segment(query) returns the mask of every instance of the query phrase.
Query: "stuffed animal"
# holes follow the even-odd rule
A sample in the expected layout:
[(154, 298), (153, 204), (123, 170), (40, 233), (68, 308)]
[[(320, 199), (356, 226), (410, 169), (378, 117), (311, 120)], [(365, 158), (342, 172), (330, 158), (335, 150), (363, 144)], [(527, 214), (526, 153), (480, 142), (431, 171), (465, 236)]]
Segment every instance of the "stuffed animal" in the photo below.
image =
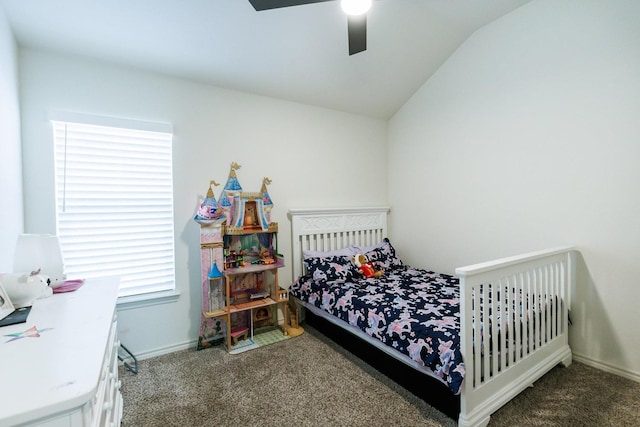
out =
[(354, 258), (354, 263), (358, 269), (358, 272), (368, 278), (372, 277), (377, 278), (382, 277), (383, 271), (375, 268), (373, 263), (369, 261), (367, 257), (363, 254), (357, 254)]
[(0, 274), (0, 281), (11, 301), (16, 308), (31, 306), (36, 299), (51, 296), (53, 291), (49, 285), (50, 279), (46, 276), (39, 274), (40, 270), (29, 273), (18, 273)]

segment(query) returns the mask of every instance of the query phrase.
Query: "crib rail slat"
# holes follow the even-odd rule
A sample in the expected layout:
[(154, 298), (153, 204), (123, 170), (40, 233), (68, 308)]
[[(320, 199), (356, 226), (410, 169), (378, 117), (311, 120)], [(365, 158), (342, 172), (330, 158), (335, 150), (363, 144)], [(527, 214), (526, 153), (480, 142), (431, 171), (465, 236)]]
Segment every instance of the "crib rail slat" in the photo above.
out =
[(522, 314), (522, 310), (524, 305), (525, 295), (523, 292), (524, 284), (524, 276), (520, 274), (516, 276), (516, 281), (515, 294), (516, 298), (514, 303), (513, 316), (512, 315), (515, 334), (515, 342), (513, 343), (514, 363), (516, 363), (520, 360), (522, 347), (523, 336), (526, 336), (526, 330), (521, 327), (519, 320)]
[[(478, 368), (471, 372), (474, 384), (479, 385), (481, 384), (482, 375), (481, 364), (481, 356), (482, 352), (481, 345), (481, 322), (473, 322), (473, 366)], [(479, 289), (476, 289), (476, 292), (473, 293), (473, 300), (474, 313), (479, 313), (475, 308), (481, 306), (480, 300), (481, 296)]]
[(501, 300), (500, 320), (501, 320), (500, 326), (501, 330), (499, 348), (504, 350), (499, 352), (501, 371), (506, 369), (508, 365), (508, 356), (507, 338), (513, 329), (510, 327), (509, 320), (508, 302), (512, 299), (513, 295), (511, 291), (508, 278), (503, 279), (499, 282), (504, 285), (500, 287), (504, 292), (504, 296)]
[[(498, 281), (497, 286), (492, 286), (491, 305), (491, 321), (490, 342), (490, 347), (491, 351), (499, 348), (499, 329), (498, 324), (500, 313), (500, 302), (502, 289), (501, 285), (501, 281)], [(492, 372), (498, 372), (499, 368), (499, 357), (495, 356), (490, 358)]]

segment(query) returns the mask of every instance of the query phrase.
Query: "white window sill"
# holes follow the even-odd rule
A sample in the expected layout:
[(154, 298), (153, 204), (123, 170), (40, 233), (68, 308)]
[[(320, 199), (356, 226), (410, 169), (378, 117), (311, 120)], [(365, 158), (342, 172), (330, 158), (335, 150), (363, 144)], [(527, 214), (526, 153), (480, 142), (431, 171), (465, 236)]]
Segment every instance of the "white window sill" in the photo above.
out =
[(127, 296), (118, 298), (117, 307), (118, 310), (126, 310), (161, 304), (173, 303), (177, 301), (181, 293), (176, 290), (172, 290), (170, 291), (165, 291), (148, 293), (144, 294)]

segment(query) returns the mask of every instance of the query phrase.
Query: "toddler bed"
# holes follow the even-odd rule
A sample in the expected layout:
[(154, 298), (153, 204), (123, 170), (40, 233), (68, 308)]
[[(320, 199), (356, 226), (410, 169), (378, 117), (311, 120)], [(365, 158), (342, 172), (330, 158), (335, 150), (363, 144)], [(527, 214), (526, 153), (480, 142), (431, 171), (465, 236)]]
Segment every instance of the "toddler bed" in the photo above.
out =
[[(571, 353), (568, 343), (569, 288), (573, 279), (572, 248), (551, 249), (456, 269), (456, 277), (404, 265), (387, 238), (387, 208), (359, 208), (355, 209), (294, 209), (289, 211), (292, 227), (293, 278), (298, 278), (289, 290), (296, 302), (313, 313), (354, 334), (394, 358), (437, 379), (449, 388), (452, 398), (460, 396), (458, 424), (462, 426), (487, 425), (491, 414), (559, 363), (571, 364)], [(364, 279), (350, 261), (355, 253), (363, 253), (384, 271), (382, 277)]]

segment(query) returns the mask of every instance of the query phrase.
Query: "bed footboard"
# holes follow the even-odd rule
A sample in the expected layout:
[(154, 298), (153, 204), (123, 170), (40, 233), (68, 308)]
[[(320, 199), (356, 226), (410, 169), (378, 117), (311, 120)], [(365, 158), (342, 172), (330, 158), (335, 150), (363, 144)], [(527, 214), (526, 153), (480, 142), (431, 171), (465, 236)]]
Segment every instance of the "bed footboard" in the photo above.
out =
[(461, 398), (461, 410), (458, 422), (460, 426), (482, 426), (489, 422), (490, 415), (560, 362), (566, 365), (571, 364), (571, 351), (568, 344), (568, 316), (571, 284), (574, 279), (573, 247), (556, 248), (456, 269), (461, 288), (461, 333), (462, 353), (466, 371)]

